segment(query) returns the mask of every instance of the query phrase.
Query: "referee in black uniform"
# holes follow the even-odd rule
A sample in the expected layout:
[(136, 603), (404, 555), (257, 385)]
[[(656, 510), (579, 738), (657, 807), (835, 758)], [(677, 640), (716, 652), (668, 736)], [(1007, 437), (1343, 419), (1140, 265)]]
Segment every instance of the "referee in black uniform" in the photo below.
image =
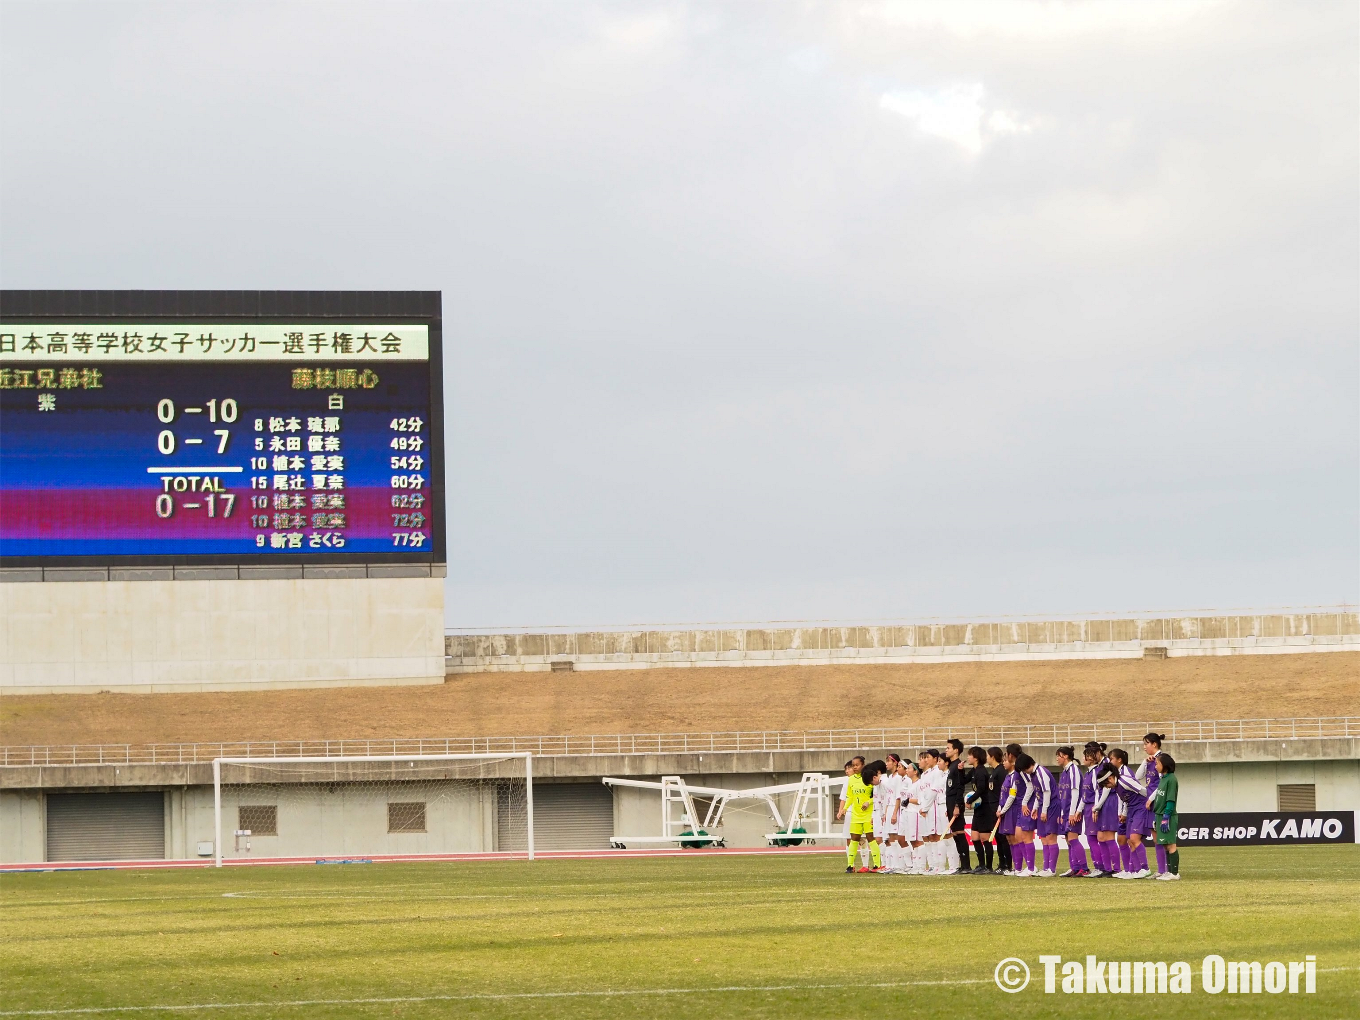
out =
[(951, 738), (946, 742), (945, 755), (949, 763), (948, 767), (946, 789), (946, 810), (949, 826), (960, 860), (960, 874), (970, 873), (969, 862), (969, 845), (965, 830), (964, 816), (966, 788), (972, 777), (972, 772), (963, 756), (963, 743), (957, 738)]
[[(993, 868), (993, 847), (988, 837), (996, 825), (996, 814), (999, 804), (1000, 788), (1005, 774), (1000, 765), (1001, 748), (991, 748), (986, 751), (974, 745), (967, 754), (973, 763), (973, 791), (968, 797), (974, 808), (972, 823), (974, 843), (979, 863), (973, 874), (994, 874), (1009, 868), (1009, 844), (999, 840), (996, 848), (997, 868)], [(992, 760), (997, 761), (997, 767), (992, 767)]]

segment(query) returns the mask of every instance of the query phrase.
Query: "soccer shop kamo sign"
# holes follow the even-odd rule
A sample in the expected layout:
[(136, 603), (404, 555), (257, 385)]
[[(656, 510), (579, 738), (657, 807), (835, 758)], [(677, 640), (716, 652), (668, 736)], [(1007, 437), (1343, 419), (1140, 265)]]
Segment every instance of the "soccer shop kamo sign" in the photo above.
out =
[(1261, 813), (1239, 812), (1215, 813), (1181, 813), (1176, 836), (1177, 844), (1183, 846), (1231, 846), (1254, 845), (1286, 846), (1290, 845), (1352, 843), (1356, 841), (1355, 813), (1351, 810), (1302, 813)]
[(444, 561), (441, 338), (439, 295), (345, 293), (9, 292), (0, 295), (0, 552), (6, 567), (219, 563), (438, 563)]

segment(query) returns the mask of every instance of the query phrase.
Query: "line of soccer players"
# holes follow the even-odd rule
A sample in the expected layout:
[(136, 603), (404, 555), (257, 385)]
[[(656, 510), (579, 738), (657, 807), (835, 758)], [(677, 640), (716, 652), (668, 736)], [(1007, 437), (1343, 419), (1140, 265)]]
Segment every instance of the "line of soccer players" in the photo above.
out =
[[(1179, 880), (1179, 855), (1176, 843), (1178, 782), (1173, 757), (1160, 750), (1164, 735), (1150, 732), (1143, 739), (1145, 758), (1134, 770), (1126, 751), (1093, 740), (1084, 745), (1080, 766), (1073, 745), (1057, 748), (1055, 772), (1038, 764), (1019, 744), (964, 750), (961, 740), (949, 739), (943, 751), (928, 748), (915, 763), (893, 754), (869, 763), (860, 755), (846, 763), (847, 783), (836, 819), (846, 819), (847, 871), (923, 875), (1000, 874), (1017, 877), (1056, 877), (1062, 835), (1066, 841), (1070, 866), (1060, 877), (1152, 878), (1145, 842), (1154, 839), (1159, 880)], [(978, 865), (969, 869), (969, 830)], [(971, 826), (963, 816), (972, 807)]]

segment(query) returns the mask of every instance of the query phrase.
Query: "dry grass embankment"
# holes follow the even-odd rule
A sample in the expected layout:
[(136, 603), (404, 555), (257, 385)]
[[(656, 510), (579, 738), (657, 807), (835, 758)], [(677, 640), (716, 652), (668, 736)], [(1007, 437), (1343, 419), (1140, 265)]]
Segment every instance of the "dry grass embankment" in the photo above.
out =
[(216, 693), (54, 695), (7, 697), (0, 701), (0, 739), (5, 745), (179, 742), (380, 737), (434, 737), (922, 726), (1360, 715), (1360, 656), (1348, 653), (1173, 658), (1165, 660), (1092, 660), (698, 668), (560, 673), (487, 673), (452, 676), (443, 686), (364, 687)]

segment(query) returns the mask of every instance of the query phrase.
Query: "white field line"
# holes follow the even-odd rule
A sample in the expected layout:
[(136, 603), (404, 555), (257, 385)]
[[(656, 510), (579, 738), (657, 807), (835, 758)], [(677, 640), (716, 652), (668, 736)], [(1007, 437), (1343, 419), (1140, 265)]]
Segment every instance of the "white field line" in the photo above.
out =
[(184, 1011), (222, 1009), (301, 1007), (339, 1005), (392, 1004), (435, 1002), (523, 1000), (596, 997), (659, 996), (729, 993), (747, 993), (878, 988), (883, 989), (908, 987), (985, 984), (992, 979), (967, 979), (872, 983), (854, 982), (837, 983), (640, 989), (509, 993), (481, 993), (417, 996), (204, 1003), (184, 1005), (115, 1006), (36, 1010), (0, 1011), (0, 1017), (53, 1016), (155, 1011)]
[[(168, 1012), (219, 1009), (265, 1008), (470, 1001), (489, 1001), (679, 995), (856, 989), (892, 989), (896, 988), (988, 984), (990, 979), (943, 979), (919, 981), (865, 983), (861, 982), (645, 989), (508, 993), (481, 993), (417, 996), (203, 1003), (180, 1005), (146, 1005), (0, 1011), (0, 1017), (87, 1015), (114, 1013), (164, 1011)], [(1360, 966), (1318, 968), (1317, 973), (1334, 973), (1360, 970)]]

